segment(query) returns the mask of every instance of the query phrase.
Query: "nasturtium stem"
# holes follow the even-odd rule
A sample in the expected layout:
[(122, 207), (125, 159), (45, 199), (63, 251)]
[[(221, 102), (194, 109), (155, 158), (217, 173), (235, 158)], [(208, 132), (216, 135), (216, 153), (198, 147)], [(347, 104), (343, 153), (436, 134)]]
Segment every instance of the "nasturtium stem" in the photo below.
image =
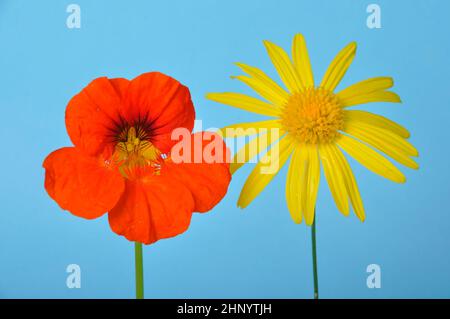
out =
[(314, 287), (314, 299), (319, 299), (318, 282), (317, 261), (316, 240), (316, 217), (315, 215), (314, 220), (314, 221), (312, 225), (311, 238), (312, 236), (312, 251), (313, 267)]
[(135, 270), (136, 292), (136, 299), (143, 299), (144, 297), (144, 288), (143, 269), (143, 261), (142, 248), (142, 244), (137, 242), (135, 242)]

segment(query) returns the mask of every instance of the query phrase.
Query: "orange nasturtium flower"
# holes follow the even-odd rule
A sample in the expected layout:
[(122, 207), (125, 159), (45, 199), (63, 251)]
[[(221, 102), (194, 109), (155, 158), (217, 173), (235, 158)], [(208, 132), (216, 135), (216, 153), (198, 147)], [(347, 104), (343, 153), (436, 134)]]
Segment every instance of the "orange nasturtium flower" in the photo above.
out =
[[(107, 212), (111, 229), (116, 233), (138, 243), (150, 244), (160, 239), (176, 236), (189, 228), (192, 212), (205, 212), (213, 208), (225, 195), (231, 178), (227, 158), (228, 151), (220, 136), (200, 132), (190, 135), (194, 123), (195, 113), (189, 90), (173, 78), (157, 72), (143, 74), (130, 81), (123, 78), (110, 79), (103, 77), (95, 79), (70, 101), (66, 110), (66, 128), (74, 147), (64, 147), (53, 152), (44, 160), (45, 176), (45, 189), (61, 208), (77, 216), (88, 219), (98, 218)], [(170, 137), (176, 128), (188, 129), (190, 139), (201, 138), (200, 148), (193, 151), (202, 153), (203, 149), (214, 141), (215, 146), (222, 148), (223, 159), (212, 162), (199, 161), (179, 163), (172, 160), (170, 151), (177, 142)]]

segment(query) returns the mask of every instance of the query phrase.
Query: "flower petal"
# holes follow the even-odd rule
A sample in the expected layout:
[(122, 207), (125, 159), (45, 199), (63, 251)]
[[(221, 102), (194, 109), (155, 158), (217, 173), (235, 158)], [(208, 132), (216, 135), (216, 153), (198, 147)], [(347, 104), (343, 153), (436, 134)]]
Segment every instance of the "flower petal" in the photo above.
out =
[(112, 210), (108, 214), (109, 223), (112, 230), (116, 233), (125, 237), (129, 240), (146, 244), (150, 244), (164, 238), (173, 237), (186, 231), (189, 226), (194, 206), (194, 201), (189, 191), (184, 185), (168, 176), (162, 175), (150, 175), (134, 180), (126, 180), (125, 190), (123, 195), (119, 201)]
[(370, 78), (360, 82), (354, 84), (339, 92), (337, 95), (339, 98), (344, 100), (358, 95), (371, 93), (377, 91), (381, 91), (386, 90), (390, 88), (394, 85), (393, 79), (390, 77), (376, 77), (374, 78)]
[(338, 54), (331, 63), (322, 81), (321, 86), (322, 87), (332, 92), (337, 86), (340, 82), (344, 76), (352, 62), (355, 56), (357, 46), (355, 42), (352, 42), (339, 52)]
[(302, 34), (296, 34), (294, 38), (292, 49), (292, 54), (295, 68), (303, 86), (307, 88), (310, 87), (314, 87), (314, 79), (308, 51), (306, 46), (306, 42)]
[(388, 130), (404, 138), (409, 138), (410, 134), (408, 130), (399, 124), (386, 118), (386, 117), (368, 112), (359, 110), (345, 110), (344, 114), (346, 121), (350, 121), (363, 123), (372, 125), (378, 127), (382, 129)]
[(392, 158), (402, 164), (413, 169), (418, 169), (419, 167), (417, 163), (409, 157), (418, 155), (417, 150), (408, 142), (399, 136), (389, 131), (361, 123), (349, 121), (346, 124), (344, 131), (349, 134), (379, 150)]
[(238, 202), (238, 207), (244, 208), (248, 206), (261, 192), (269, 183), (285, 163), (294, 147), (294, 143), (290, 137), (286, 136), (281, 139), (278, 143), (273, 144), (271, 148), (261, 159), (255, 167), (247, 179), (242, 189)]
[[(191, 142), (195, 152), (201, 152), (200, 156), (192, 154), (190, 162), (182, 163), (175, 163), (168, 161), (162, 166), (161, 173), (163, 175), (169, 176), (174, 180), (176, 180), (183, 184), (190, 192), (195, 204), (194, 211), (199, 212), (206, 212), (213, 208), (226, 194), (231, 178), (231, 174), (229, 169), (230, 153), (221, 137), (217, 134), (210, 132), (199, 132), (192, 135)], [(211, 147), (214, 147), (216, 152), (214, 152), (214, 158), (208, 159), (211, 154), (207, 154), (207, 150)], [(195, 144), (198, 137), (203, 143), (197, 148)], [(196, 158), (201, 160), (195, 161)]]
[(277, 45), (269, 41), (263, 41), (269, 56), (279, 75), (281, 79), (291, 93), (299, 92), (303, 87), (287, 53), (283, 49)]
[(158, 72), (150, 72), (139, 75), (131, 81), (127, 91), (125, 100), (131, 110), (132, 119), (144, 119), (151, 124), (152, 136), (151, 142), (163, 153), (167, 153), (174, 143), (171, 139), (171, 134), (174, 129), (183, 127), (191, 131), (193, 128), (195, 116), (194, 106), (191, 100), (189, 89), (176, 80), (168, 76)]
[(208, 93), (206, 96), (207, 99), (220, 103), (228, 105), (245, 110), (251, 112), (268, 116), (280, 116), (280, 109), (271, 104), (265, 102), (253, 97), (242, 94), (236, 93), (225, 92), (223, 93)]
[(91, 155), (96, 155), (105, 151), (105, 148), (109, 148), (110, 153), (112, 151), (111, 140), (111, 133), (120, 122), (124, 119), (128, 119), (129, 111), (122, 101), (122, 97), (128, 85), (128, 80), (124, 79), (109, 79), (105, 77), (101, 77), (94, 80), (70, 100), (66, 109), (66, 128), (69, 136), (74, 145)]
[(320, 178), (320, 163), (318, 158), (317, 147), (314, 145), (301, 144), (296, 147), (293, 153), (290, 164), (286, 184), (286, 198), (291, 216), (296, 223), (300, 223), (302, 219), (302, 215), (304, 216), (306, 224), (310, 226), (314, 222), (315, 208)]
[(347, 136), (341, 134), (337, 140), (337, 144), (343, 148), (347, 153), (364, 166), (375, 173), (388, 179), (398, 183), (402, 183), (406, 182), (406, 178), (391, 162), (381, 155), (369, 147), (362, 143), (354, 139)]
[(345, 99), (339, 99), (341, 107), (346, 107), (364, 104), (369, 103), (380, 102), (401, 103), (401, 99), (396, 93), (389, 91), (377, 91), (365, 94), (357, 95), (353, 97)]
[(357, 184), (352, 171), (346, 159), (339, 148), (335, 144), (330, 144), (328, 150), (328, 155), (330, 155), (335, 166), (333, 169), (341, 174), (343, 179), (344, 184), (355, 214), (361, 221), (365, 221), (365, 213), (363, 205)]
[(45, 169), (45, 188), (50, 196), (57, 202), (62, 209), (70, 211), (74, 215), (88, 219), (93, 219), (102, 215), (114, 207), (124, 190), (124, 183), (123, 178), (116, 168), (103, 159), (87, 156), (73, 147), (66, 147), (52, 152), (44, 161), (43, 166)]
[(265, 99), (271, 102), (276, 106), (280, 107), (284, 106), (289, 97), (289, 94), (261, 70), (255, 67), (250, 66), (240, 63), (235, 64), (251, 77), (243, 76), (237, 76), (231, 77), (241, 81), (245, 83), (261, 96)]
[(298, 168), (300, 171), (300, 182), (301, 204), (303, 215), (305, 218), (305, 223), (310, 226), (314, 223), (315, 208), (320, 178), (320, 165), (318, 157), (317, 147), (314, 145), (301, 145), (300, 158), (301, 163)]
[(300, 167), (302, 164), (300, 156), (300, 148), (297, 147), (292, 153), (287, 175), (286, 182), (286, 186), (285, 193), (287, 205), (291, 216), (294, 222), (298, 224), (302, 223), (302, 197), (303, 195), (300, 190)]
[(338, 160), (334, 154), (333, 149), (336, 146), (332, 144), (321, 144), (319, 147), (319, 152), (322, 165), (323, 166), (326, 179), (335, 202), (338, 209), (343, 215), (348, 216), (349, 214), (349, 204), (348, 199), (347, 186), (345, 182), (344, 173), (342, 170), (338, 169), (339, 165)]

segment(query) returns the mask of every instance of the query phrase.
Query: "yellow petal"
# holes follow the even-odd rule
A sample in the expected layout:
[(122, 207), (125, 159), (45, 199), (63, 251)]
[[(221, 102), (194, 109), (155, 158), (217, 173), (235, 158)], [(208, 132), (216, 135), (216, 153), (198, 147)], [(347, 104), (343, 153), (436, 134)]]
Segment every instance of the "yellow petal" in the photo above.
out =
[(238, 79), (246, 84), (254, 90), (261, 96), (267, 100), (280, 107), (284, 106), (289, 97), (289, 94), (261, 70), (255, 67), (250, 66), (240, 63), (235, 64), (251, 77), (241, 76), (231, 77)]
[(294, 38), (292, 49), (292, 54), (295, 68), (300, 79), (304, 87), (314, 87), (314, 79), (312, 69), (308, 52), (305, 40), (302, 34), (296, 34)]
[(358, 110), (344, 110), (345, 121), (350, 121), (359, 122), (368, 124), (384, 129), (388, 130), (404, 138), (409, 138), (410, 134), (408, 130), (402, 126), (394, 122), (383, 116), (364, 111)]
[(345, 132), (353, 136), (379, 150), (392, 158), (402, 164), (413, 169), (418, 169), (419, 165), (408, 156), (414, 156), (411, 151), (411, 147), (417, 155), (417, 152), (414, 147), (405, 140), (397, 135), (389, 131), (368, 125), (349, 121), (351, 122), (346, 123)]
[(345, 74), (353, 60), (356, 53), (356, 43), (352, 42), (339, 52), (330, 65), (322, 81), (321, 86), (322, 87), (330, 91), (334, 91), (337, 86)]
[(388, 130), (383, 129), (369, 124), (358, 122), (354, 122), (350, 121), (346, 123), (345, 131), (349, 127), (354, 130), (358, 131), (359, 135), (364, 136), (364, 138), (380, 139), (384, 143), (393, 145), (401, 151), (410, 156), (419, 156), (419, 153), (415, 147), (404, 138)]
[(280, 142), (273, 144), (270, 150), (262, 157), (249, 176), (244, 185), (238, 200), (238, 207), (245, 208), (257, 197), (279, 171), (282, 166), (284, 165), (293, 149), (294, 145), (292, 140), (288, 135), (280, 140)]
[(276, 107), (259, 99), (255, 98), (243, 94), (235, 93), (226, 92), (222, 93), (207, 93), (206, 98), (216, 102), (228, 105), (251, 112), (268, 116), (279, 116), (280, 110)]
[(339, 99), (341, 107), (346, 107), (363, 104), (377, 102), (401, 103), (401, 99), (396, 93), (389, 91), (377, 91), (375, 92), (358, 95), (351, 98), (345, 99)]
[(334, 154), (333, 148), (336, 147), (334, 144), (321, 144), (319, 147), (319, 152), (326, 179), (328, 183), (331, 192), (335, 201), (337, 207), (340, 212), (346, 216), (350, 215), (349, 214), (349, 206), (347, 188), (343, 174), (345, 173), (342, 170), (338, 169), (338, 160)]
[(281, 136), (281, 124), (279, 120), (270, 120), (254, 122), (238, 123), (221, 128), (220, 131), (222, 137), (238, 137), (256, 135), (262, 132), (262, 131), (266, 131), (272, 129), (280, 129), (279, 136)]
[(281, 79), (291, 93), (298, 92), (303, 88), (296, 72), (292, 65), (291, 61), (287, 53), (280, 47), (275, 44), (268, 41), (263, 41), (269, 56), (279, 75)]
[(313, 224), (314, 219), (315, 207), (319, 185), (320, 177), (320, 165), (318, 157), (317, 147), (314, 145), (305, 145), (301, 153), (301, 157), (305, 164), (300, 166), (305, 168), (304, 172), (302, 172), (300, 182), (300, 190), (302, 202), (303, 215), (304, 215), (306, 224), (310, 226)]
[(362, 143), (354, 139), (347, 136), (341, 134), (337, 140), (337, 144), (343, 148), (346, 152), (361, 164), (373, 172), (388, 179), (398, 183), (404, 183), (406, 180), (405, 176), (388, 160), (384, 157), (369, 147)]
[(298, 224), (302, 222), (302, 217), (301, 198), (302, 194), (300, 190), (300, 169), (301, 163), (299, 153), (299, 146), (293, 152), (290, 162), (286, 182), (286, 192), (285, 192), (287, 204), (291, 217), (294, 222)]
[(355, 178), (346, 158), (344, 156), (340, 150), (336, 145), (331, 145), (330, 149), (333, 155), (334, 161), (336, 165), (335, 169), (340, 171), (344, 180), (349, 197), (354, 211), (357, 217), (363, 222), (365, 219), (365, 213), (363, 204)]
[(371, 78), (357, 83), (352, 85), (341, 91), (336, 95), (343, 100), (349, 99), (354, 97), (360, 95), (368, 94), (377, 91), (381, 91), (386, 90), (392, 87), (394, 83), (392, 77), (374, 77), (376, 78)]

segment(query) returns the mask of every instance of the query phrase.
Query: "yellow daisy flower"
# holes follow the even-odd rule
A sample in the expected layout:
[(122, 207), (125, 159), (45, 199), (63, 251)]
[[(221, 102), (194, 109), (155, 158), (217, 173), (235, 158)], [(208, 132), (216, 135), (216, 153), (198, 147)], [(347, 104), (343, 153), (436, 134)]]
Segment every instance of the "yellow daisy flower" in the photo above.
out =
[[(286, 88), (284, 89), (259, 69), (242, 63), (236, 63), (246, 74), (233, 77), (243, 82), (261, 96), (264, 100), (238, 93), (208, 93), (207, 98), (214, 101), (274, 118), (266, 121), (236, 124), (226, 128), (279, 128), (282, 134), (280, 139), (276, 141), (279, 154), (271, 154), (276, 149), (271, 147), (252, 171), (244, 185), (238, 201), (238, 206), (244, 208), (252, 202), (268, 184), (284, 164), (290, 159), (285, 192), (288, 207), (293, 220), (300, 224), (304, 218), (307, 225), (313, 225), (321, 165), (338, 210), (345, 215), (349, 215), (350, 206), (361, 221), (365, 220), (365, 212), (356, 181), (342, 150), (371, 171), (397, 183), (404, 183), (406, 179), (402, 172), (387, 159), (382, 153), (403, 165), (413, 169), (418, 169), (418, 164), (411, 158), (419, 156), (416, 148), (407, 141), (410, 135), (404, 127), (382, 116), (359, 110), (351, 110), (347, 108), (357, 105), (375, 102), (401, 103), (400, 97), (389, 89), (394, 85), (391, 77), (375, 77), (355, 84), (335, 93), (336, 88), (354, 59), (356, 51), (356, 43), (350, 43), (335, 57), (319, 85), (315, 84), (309, 57), (304, 38), (300, 33), (294, 37), (292, 48), (292, 58), (280, 47), (268, 41), (263, 42), (270, 58)], [(262, 133), (235, 154), (234, 161), (245, 152), (247, 161), (256, 156), (258, 152), (252, 145), (267, 137)], [(279, 160), (278, 170), (272, 174), (261, 173), (261, 168), (273, 155)], [(233, 173), (244, 163), (232, 163), (231, 169)]]

